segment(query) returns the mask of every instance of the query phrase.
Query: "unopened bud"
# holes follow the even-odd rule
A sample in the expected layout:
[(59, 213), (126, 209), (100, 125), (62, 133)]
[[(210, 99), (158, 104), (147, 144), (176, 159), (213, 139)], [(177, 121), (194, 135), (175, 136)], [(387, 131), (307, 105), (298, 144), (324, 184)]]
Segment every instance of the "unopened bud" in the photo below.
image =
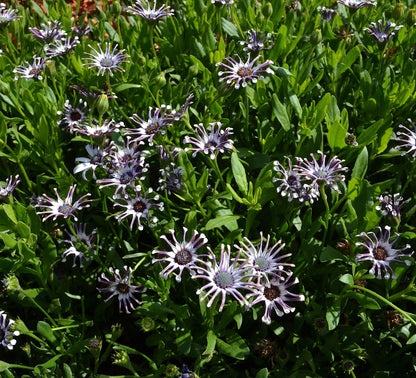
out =
[(109, 107), (108, 98), (106, 94), (101, 94), (97, 101), (96, 106), (98, 112), (100, 116), (101, 116), (107, 112)]
[(407, 16), (406, 21), (409, 25), (415, 25), (416, 23), (416, 9), (409, 9), (408, 12)]
[(159, 89), (163, 88), (166, 84), (166, 80), (165, 75), (162, 71), (156, 78), (156, 85), (158, 89)]
[(114, 16), (120, 16), (120, 15), (122, 11), (122, 7), (119, 1), (117, 1), (117, 0), (113, 2), (111, 7), (111, 11)]
[(144, 332), (148, 332), (152, 331), (155, 327), (155, 323), (153, 319), (150, 317), (146, 317), (141, 320), (141, 327)]
[(199, 70), (199, 66), (198, 63), (196, 63), (190, 67), (188, 71), (188, 78), (190, 78), (194, 77), (198, 74)]
[(271, 3), (269, 2), (263, 6), (263, 7), (261, 11), (264, 17), (269, 18), (273, 13), (273, 8)]
[(46, 66), (49, 72), (52, 77), (56, 75), (56, 70), (55, 61), (54, 61), (51, 60), (46, 62)]
[(317, 29), (313, 31), (311, 35), (311, 39), (310, 39), (312, 44), (315, 45), (321, 42), (322, 40), (322, 34), (321, 29)]
[(124, 330), (124, 329), (120, 324), (116, 324), (112, 326), (111, 333), (111, 339), (114, 341), (118, 339), (122, 334)]
[(179, 372), (179, 371), (178, 367), (172, 364), (168, 364), (165, 371), (165, 376), (168, 377), (177, 377)]
[(402, 18), (404, 14), (404, 5), (401, 3), (397, 3), (393, 9), (392, 14), (393, 19), (397, 21), (398, 20)]

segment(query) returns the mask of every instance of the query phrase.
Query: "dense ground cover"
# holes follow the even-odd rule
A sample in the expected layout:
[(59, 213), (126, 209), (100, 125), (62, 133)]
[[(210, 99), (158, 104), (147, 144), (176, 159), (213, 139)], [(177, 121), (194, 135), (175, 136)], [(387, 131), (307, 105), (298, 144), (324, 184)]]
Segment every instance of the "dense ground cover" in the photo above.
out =
[(415, 272), (414, 268), (416, 191), (414, 158), (416, 151), (415, 80), (416, 13), (411, 0), (400, 2), (353, 0), (325, 1), (184, 0), (148, 2), (43, 1), (0, 4), (0, 199), (0, 370), (2, 376), (42, 376), (241, 377), (414, 376), (416, 363), (412, 350), (416, 341)]

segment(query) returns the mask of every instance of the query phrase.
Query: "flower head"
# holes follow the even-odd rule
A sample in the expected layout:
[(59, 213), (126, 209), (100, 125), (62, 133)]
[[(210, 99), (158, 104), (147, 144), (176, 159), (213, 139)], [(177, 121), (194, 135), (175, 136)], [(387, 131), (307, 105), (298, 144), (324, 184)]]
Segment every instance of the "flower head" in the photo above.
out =
[(266, 243), (263, 249), (263, 242), (264, 240), (262, 231), (260, 233), (260, 244), (257, 248), (246, 236), (240, 243), (241, 247), (235, 245), (235, 247), (241, 251), (247, 258), (247, 266), (250, 266), (257, 277), (257, 283), (260, 283), (260, 279), (269, 280), (269, 276), (280, 278), (283, 273), (289, 274), (290, 272), (284, 271), (284, 267), (294, 267), (294, 264), (281, 262), (281, 260), (290, 256), (290, 253), (281, 256), (277, 256), (285, 245), (279, 241), (269, 248), (270, 235), (267, 235)]
[(83, 267), (83, 260), (89, 260), (89, 257), (85, 255), (85, 253), (81, 251), (77, 248), (77, 244), (80, 242), (94, 254), (93, 245), (97, 231), (94, 229), (89, 235), (86, 231), (87, 223), (82, 223), (73, 225), (75, 236), (70, 232), (66, 229), (65, 231), (70, 238), (61, 241), (69, 244), (69, 248), (63, 252), (62, 257), (62, 261), (65, 262), (68, 256), (73, 255), (73, 267), (75, 267), (77, 259), (81, 268)]
[(0, 311), (0, 345), (11, 350), (12, 350), (16, 343), (16, 340), (12, 338), (15, 336), (19, 336), (20, 332), (18, 331), (10, 332), (10, 327), (13, 325), (14, 321), (9, 319), (8, 323), (7, 320), (7, 316), (5, 312), (4, 311)]
[(114, 167), (124, 166), (134, 161), (138, 161), (142, 155), (147, 153), (150, 151), (142, 150), (138, 150), (138, 146), (145, 144), (142, 142), (132, 141), (128, 135), (127, 139), (127, 143), (122, 139), (123, 148), (112, 142), (109, 147), (109, 157)]
[(0, 24), (6, 24), (12, 21), (14, 21), (21, 17), (17, 13), (19, 12), (15, 9), (7, 9), (5, 3), (0, 3)]
[(90, 33), (91, 31), (90, 27), (87, 25), (82, 26), (78, 25), (76, 25), (71, 28), (71, 29), (73, 33), (74, 34), (78, 36), (84, 36)]
[(167, 190), (168, 194), (171, 194), (172, 190), (174, 192), (180, 191), (183, 185), (183, 181), (182, 176), (185, 174), (181, 166), (176, 166), (174, 162), (171, 162), (171, 164), (165, 168), (159, 170), (162, 177), (159, 180), (159, 184), (162, 185), (156, 189), (159, 190)]
[(61, 199), (56, 188), (54, 190), (57, 196), (57, 201), (51, 198), (45, 194), (42, 195), (42, 201), (35, 206), (38, 207), (43, 207), (49, 209), (49, 210), (38, 212), (38, 214), (49, 214), (43, 218), (43, 222), (50, 217), (53, 217), (53, 221), (59, 216), (63, 216), (64, 218), (73, 217), (77, 222), (77, 218), (74, 214), (74, 212), (83, 208), (91, 206), (87, 203), (92, 201), (84, 199), (92, 194), (88, 193), (80, 198), (73, 204), (73, 196), (76, 186), (77, 185), (72, 185), (69, 189), (67, 196), (65, 200)]
[(154, 22), (158, 21), (164, 17), (173, 15), (174, 11), (167, 5), (162, 5), (160, 8), (156, 9), (156, 0), (153, 1), (153, 8), (148, 0), (137, 0), (135, 4), (131, 6), (127, 7), (127, 11), (143, 18), (150, 22)]
[(251, 50), (249, 51), (259, 51), (272, 48), (271, 47), (271, 46), (266, 47), (266, 45), (270, 42), (269, 39), (272, 35), (269, 33), (264, 32), (260, 31), (256, 31), (252, 29), (248, 32), (249, 38), (249, 42), (243, 41), (238, 42), (245, 47), (242, 49), (245, 51)]
[(356, 261), (371, 261), (373, 264), (369, 272), (371, 274), (376, 274), (378, 279), (382, 279), (382, 268), (384, 271), (384, 279), (397, 278), (393, 270), (390, 265), (391, 262), (403, 263), (409, 266), (411, 263), (410, 259), (402, 261), (397, 259), (399, 257), (409, 257), (414, 253), (406, 254), (401, 254), (399, 253), (411, 247), (408, 245), (401, 249), (394, 249), (393, 246), (399, 237), (398, 233), (396, 239), (392, 242), (389, 241), (391, 228), (386, 225), (384, 234), (380, 226), (379, 228), (380, 234), (379, 238), (372, 232), (366, 233), (364, 232), (356, 236), (363, 240), (363, 242), (357, 242), (356, 245), (365, 247), (368, 252), (361, 254), (357, 254)]
[(377, 2), (374, 0), (338, 0), (338, 3), (350, 8), (354, 9), (358, 9), (364, 7), (377, 5)]
[(319, 12), (320, 10), (322, 19), (329, 22), (336, 13), (337, 15), (337, 10), (324, 7), (318, 7), (318, 10)]
[(253, 66), (256, 62), (261, 56), (259, 55), (250, 62), (250, 53), (248, 53), (248, 57), (246, 62), (243, 62), (241, 58), (237, 55), (239, 60), (238, 62), (231, 57), (225, 58), (226, 63), (220, 62), (215, 65), (225, 68), (225, 71), (221, 71), (217, 74), (221, 76), (219, 80), (220, 82), (226, 80), (227, 84), (234, 85), (235, 89), (240, 89), (240, 83), (242, 87), (247, 87), (247, 81), (250, 80), (254, 83), (256, 83), (258, 79), (263, 81), (264, 77), (261, 74), (266, 73), (272, 74), (274, 73), (272, 69), (267, 66), (274, 64), (269, 59), (257, 66)]
[(338, 158), (334, 156), (326, 166), (326, 157), (323, 152), (318, 150), (317, 152), (321, 155), (321, 161), (319, 164), (312, 153), (312, 163), (306, 159), (297, 158), (297, 163), (294, 168), (299, 172), (300, 175), (311, 180), (317, 191), (321, 183), (331, 188), (340, 193), (336, 183), (344, 181), (346, 179), (342, 173), (348, 169), (340, 165), (345, 161)]
[(234, 0), (211, 0), (211, 3), (214, 4), (221, 4), (229, 6), (227, 5), (231, 4), (234, 4)]
[(265, 304), (265, 312), (261, 320), (266, 324), (271, 324), (271, 314), (272, 310), (275, 310), (276, 314), (280, 317), (291, 312), (295, 312), (295, 308), (289, 306), (286, 302), (295, 301), (304, 301), (305, 299), (304, 295), (300, 295), (294, 294), (288, 291), (289, 287), (299, 282), (297, 278), (290, 282), (293, 273), (289, 273), (285, 280), (274, 278), (270, 281), (262, 280), (260, 287), (256, 288), (254, 292), (247, 295), (247, 298), (256, 297), (252, 303), (251, 301), (251, 306), (263, 301)]
[(70, 105), (69, 100), (66, 101), (63, 107), (63, 111), (58, 111), (57, 114), (62, 116), (61, 120), (58, 122), (58, 126), (62, 126), (66, 129), (69, 129), (70, 133), (73, 133), (74, 128), (78, 127), (87, 120), (87, 115), (89, 111), (86, 101), (79, 100), (79, 105), (75, 108)]
[(153, 210), (151, 210), (155, 208), (163, 212), (163, 203), (154, 203), (159, 200), (159, 195), (151, 195), (154, 189), (149, 188), (146, 194), (142, 195), (140, 188), (135, 190), (136, 193), (134, 198), (130, 196), (124, 198), (117, 196), (116, 198), (125, 202), (124, 204), (116, 203), (115, 206), (120, 206), (125, 208), (126, 210), (116, 216), (119, 222), (127, 217), (132, 216), (132, 219), (130, 225), (130, 229), (133, 230), (133, 226), (135, 221), (137, 220), (139, 230), (143, 230), (143, 226), (141, 220), (143, 217), (147, 222), (149, 227), (153, 227), (156, 222), (157, 224), (158, 218), (153, 215)]
[(112, 294), (104, 301), (107, 302), (112, 298), (116, 296), (119, 302), (119, 312), (122, 312), (122, 304), (125, 311), (128, 315), (130, 313), (129, 308), (135, 311), (135, 307), (132, 301), (136, 302), (138, 305), (142, 303), (137, 299), (134, 296), (135, 293), (142, 293), (146, 290), (142, 286), (138, 285), (131, 285), (132, 268), (130, 267), (124, 266), (125, 273), (124, 278), (120, 273), (119, 269), (114, 270), (110, 266), (109, 271), (113, 274), (114, 278), (110, 279), (106, 277), (105, 273), (102, 273), (101, 277), (97, 278), (99, 282), (108, 287), (100, 288), (96, 289), (101, 293), (107, 292)]
[(80, 162), (80, 164), (76, 165), (73, 171), (74, 175), (79, 172), (82, 172), (83, 179), (87, 181), (86, 174), (89, 169), (92, 169), (93, 173), (93, 178), (96, 179), (95, 171), (98, 166), (103, 166), (105, 162), (108, 155), (108, 149), (103, 149), (98, 146), (88, 145), (85, 147), (89, 156), (90, 157), (79, 157), (75, 159), (76, 162)]
[(403, 201), (403, 196), (402, 198), (398, 192), (394, 194), (380, 195), (378, 200), (381, 204), (376, 206), (376, 210), (381, 211), (383, 216), (390, 218), (400, 218), (400, 213), (402, 206), (411, 200)]
[(174, 230), (170, 230), (171, 236), (173, 240), (173, 244), (164, 234), (160, 238), (162, 239), (170, 246), (170, 251), (154, 250), (152, 254), (164, 255), (165, 257), (151, 260), (153, 264), (157, 262), (167, 262), (168, 264), (160, 273), (166, 280), (170, 274), (178, 269), (180, 273), (176, 275), (176, 281), (180, 283), (183, 270), (186, 268), (192, 276), (195, 274), (195, 270), (198, 269), (197, 262), (201, 262), (200, 258), (207, 255), (197, 255), (196, 253), (202, 246), (208, 242), (208, 240), (204, 234), (200, 234), (195, 230), (190, 240), (186, 241), (187, 228), (183, 227), (183, 238), (181, 242), (177, 240)]
[(408, 121), (412, 126), (415, 130), (415, 131), (412, 131), (408, 128), (400, 124), (399, 127), (407, 131), (407, 133), (405, 132), (397, 132), (397, 135), (401, 135), (405, 139), (397, 138), (398, 141), (403, 142), (403, 144), (398, 146), (399, 148), (402, 147), (409, 147), (409, 150), (402, 153), (402, 156), (413, 151), (412, 157), (416, 156), (416, 126), (410, 118), (409, 117)]
[(29, 27), (29, 29), (32, 33), (34, 37), (43, 41), (44, 42), (50, 42), (53, 40), (58, 40), (64, 37), (67, 33), (63, 30), (61, 26), (61, 22), (57, 21), (54, 21), (53, 27), (51, 22), (50, 20), (46, 26), (46, 24), (42, 24), (42, 28), (40, 29), (33, 27)]
[(107, 119), (100, 125), (97, 121), (93, 120), (87, 120), (83, 123), (79, 123), (78, 125), (74, 125), (74, 129), (78, 132), (84, 135), (90, 136), (96, 138), (101, 138), (105, 136), (114, 132), (118, 132), (120, 127), (124, 127), (124, 122), (113, 123), (116, 121)]
[(252, 283), (246, 280), (254, 276), (247, 272), (252, 269), (244, 262), (238, 266), (240, 251), (232, 262), (230, 261), (231, 255), (230, 246), (227, 245), (228, 252), (226, 252), (224, 244), (221, 245), (220, 261), (218, 262), (214, 253), (208, 246), (208, 248), (212, 262), (204, 262), (205, 267), (198, 265), (197, 274), (192, 278), (202, 278), (210, 282), (197, 290), (197, 296), (203, 291), (208, 290), (201, 299), (201, 301), (205, 300), (208, 296), (212, 294), (211, 299), (207, 302), (207, 307), (211, 307), (216, 297), (221, 294), (221, 302), (219, 312), (223, 310), (227, 295), (234, 297), (241, 305), (248, 304), (246, 299), (239, 290), (242, 289), (252, 290)]
[(208, 134), (203, 124), (194, 125), (196, 129), (195, 132), (198, 137), (192, 137), (186, 136), (184, 139), (184, 143), (189, 143), (194, 145), (195, 147), (190, 147), (185, 149), (186, 152), (190, 150), (194, 151), (192, 156), (196, 156), (197, 152), (203, 152), (207, 155), (209, 154), (211, 159), (215, 159), (215, 152), (218, 151), (222, 153), (226, 152), (231, 150), (233, 146), (233, 141), (228, 137), (232, 132), (232, 128), (226, 128), (225, 130), (221, 130), (222, 124), (221, 122), (210, 123), (211, 129), (210, 134)]
[(97, 75), (103, 75), (107, 70), (112, 77), (113, 73), (112, 70), (124, 71), (124, 69), (119, 66), (120, 63), (124, 63), (129, 62), (127, 54), (124, 54), (124, 49), (117, 52), (118, 43), (111, 52), (110, 43), (106, 41), (105, 45), (106, 47), (104, 53), (100, 45), (99, 47), (99, 51), (95, 49), (90, 45), (88, 45), (93, 51), (93, 53), (84, 53), (90, 57), (82, 58), (91, 62), (82, 64), (88, 66), (89, 70), (90, 68), (95, 67), (99, 69)]
[(382, 20), (380, 19), (377, 23), (373, 22), (370, 24), (368, 28), (364, 28), (363, 30), (367, 31), (380, 43), (384, 43), (389, 41), (404, 25), (395, 26), (397, 25), (391, 21), (387, 21), (387, 25), (384, 29), (382, 24)]
[(7, 179), (6, 180), (4, 188), (0, 185), (0, 199), (6, 198), (10, 196), (10, 195), (14, 190), (20, 182), (19, 174), (14, 177), (12, 175)]
[(45, 54), (49, 57), (52, 58), (60, 56), (65, 54), (70, 51), (74, 49), (76, 45), (80, 43), (78, 35), (74, 37), (71, 37), (59, 39), (60, 40), (55, 41), (55, 43), (51, 43), (47, 46)]
[(46, 64), (46, 58), (42, 58), (35, 55), (33, 58), (34, 60), (32, 64), (26, 61), (27, 67), (21, 65), (17, 67), (13, 70), (14, 73), (19, 74), (21, 75), (14, 78), (16, 80), (20, 78), (24, 78), (28, 81), (33, 78), (40, 80), (44, 79), (41, 75), (41, 74)]

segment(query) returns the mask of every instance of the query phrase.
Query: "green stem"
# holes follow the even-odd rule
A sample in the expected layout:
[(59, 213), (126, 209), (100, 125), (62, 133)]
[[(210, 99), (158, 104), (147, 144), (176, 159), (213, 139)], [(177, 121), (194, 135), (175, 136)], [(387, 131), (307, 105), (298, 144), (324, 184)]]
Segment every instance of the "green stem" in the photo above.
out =
[(155, 58), (159, 73), (160, 71), (161, 73), (161, 68), (159, 60), (155, 49), (154, 42), (154, 27), (153, 25), (149, 25), (150, 31), (149, 35), (150, 37), (151, 49), (153, 53), (154, 57)]
[(35, 368), (27, 366), (23, 365), (13, 364), (7, 364), (7, 369), (10, 368), (19, 368), (32, 370)]
[(323, 182), (319, 184), (319, 187), (320, 193), (325, 205), (325, 212), (324, 225), (325, 229), (323, 239), (323, 243), (325, 243), (326, 238), (328, 230), (328, 225), (330, 213), (330, 210), (327, 198), (325, 191), (325, 185)]
[(405, 317), (415, 326), (416, 326), (416, 321), (406, 312), (397, 306), (392, 303), (392, 302), (373, 291), (365, 287), (360, 286), (356, 285), (353, 285), (352, 288), (362, 290), (367, 292), (396, 310)]

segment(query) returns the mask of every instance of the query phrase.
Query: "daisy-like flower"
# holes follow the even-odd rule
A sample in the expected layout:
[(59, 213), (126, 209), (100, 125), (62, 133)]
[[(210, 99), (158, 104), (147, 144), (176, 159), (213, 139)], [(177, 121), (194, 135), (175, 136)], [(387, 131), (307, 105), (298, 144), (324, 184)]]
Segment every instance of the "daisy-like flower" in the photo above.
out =
[(64, 230), (70, 238), (61, 241), (70, 245), (68, 249), (62, 253), (62, 260), (64, 263), (69, 256), (73, 255), (73, 267), (75, 267), (78, 259), (79, 266), (82, 268), (83, 266), (83, 260), (87, 261), (90, 258), (84, 254), (86, 253), (80, 251), (77, 248), (77, 243), (81, 242), (87, 248), (93, 253), (97, 253), (93, 249), (93, 244), (97, 233), (95, 229), (90, 233), (88, 235), (86, 231), (87, 223), (80, 223), (73, 226), (76, 236), (67, 230)]
[(136, 0), (136, 2), (134, 5), (127, 7), (127, 11), (143, 18), (150, 22), (154, 22), (158, 21), (164, 17), (173, 15), (174, 11), (167, 5), (162, 5), (160, 8), (156, 9), (156, 0), (153, 1), (153, 8), (148, 0)]
[(211, 0), (211, 3), (214, 4), (221, 4), (229, 6), (227, 5), (231, 4), (234, 4), (234, 0)]
[(146, 194), (142, 195), (140, 186), (135, 191), (135, 197), (128, 196), (127, 198), (123, 198), (119, 196), (117, 196), (118, 199), (123, 200), (126, 204), (115, 203), (115, 206), (120, 206), (126, 209), (125, 211), (115, 216), (120, 223), (126, 217), (133, 216), (130, 225), (130, 229), (133, 230), (133, 226), (135, 221), (137, 220), (139, 231), (143, 230), (143, 226), (141, 220), (142, 217), (146, 220), (149, 227), (153, 227), (158, 221), (157, 217), (153, 215), (153, 209), (158, 209), (159, 211), (163, 211), (163, 203), (153, 203), (159, 200), (159, 195), (149, 196), (153, 191), (153, 189), (149, 188)]
[(75, 26), (71, 28), (73, 34), (77, 35), (78, 36), (84, 36), (90, 33), (91, 31), (90, 27), (88, 25), (80, 26), (75, 25)]
[(294, 294), (288, 291), (289, 287), (299, 282), (297, 278), (290, 282), (293, 273), (289, 273), (285, 280), (273, 278), (271, 281), (263, 280), (260, 287), (255, 288), (254, 292), (247, 295), (247, 298), (256, 297), (252, 303), (251, 301), (251, 307), (260, 302), (265, 302), (265, 312), (261, 320), (266, 324), (271, 324), (271, 314), (273, 309), (279, 317), (295, 311), (295, 307), (290, 307), (286, 302), (297, 301), (304, 301), (305, 299), (304, 295), (300, 295)]
[(381, 211), (382, 215), (391, 218), (400, 218), (400, 213), (402, 206), (411, 200), (409, 199), (403, 202), (403, 196), (402, 198), (398, 192), (394, 194), (380, 195), (378, 200), (381, 204), (376, 206), (376, 210)]
[(45, 24), (41, 24), (42, 28), (40, 29), (33, 27), (29, 27), (29, 29), (32, 33), (34, 37), (43, 41), (44, 42), (50, 42), (53, 40), (57, 41), (58, 40), (64, 37), (67, 33), (63, 30), (61, 26), (61, 22), (57, 21), (54, 21), (53, 27), (51, 21), (49, 21), (47, 25)]
[(369, 6), (373, 6), (377, 5), (377, 2), (374, 0), (338, 0), (338, 4), (342, 4), (347, 7), (353, 9), (357, 9)]
[(65, 54), (70, 51), (74, 49), (76, 45), (80, 43), (78, 35), (74, 37), (71, 37), (59, 39), (55, 43), (51, 43), (47, 46), (45, 54), (49, 57), (52, 58), (60, 56)]
[(171, 242), (164, 234), (159, 238), (163, 239), (168, 244), (171, 249), (169, 251), (155, 250), (152, 253), (166, 256), (165, 257), (151, 260), (153, 264), (157, 262), (166, 262), (169, 264), (160, 272), (160, 276), (164, 277), (166, 280), (172, 272), (178, 269), (180, 273), (176, 275), (176, 281), (180, 283), (182, 274), (185, 268), (188, 270), (191, 276), (195, 274), (195, 270), (198, 269), (197, 262), (201, 262), (201, 257), (205, 257), (208, 255), (197, 255), (196, 253), (202, 246), (208, 242), (208, 240), (204, 234), (200, 234), (195, 230), (190, 240), (186, 241), (187, 228), (183, 227), (183, 238), (181, 242), (178, 241), (175, 235), (175, 231), (171, 229), (170, 231), (173, 242)]
[(59, 216), (63, 216), (64, 218), (73, 217), (76, 222), (78, 220), (74, 213), (76, 211), (91, 206), (87, 203), (93, 201), (84, 199), (92, 194), (88, 193), (84, 195), (73, 203), (73, 196), (75, 191), (76, 185), (72, 185), (69, 189), (67, 196), (65, 200), (61, 199), (56, 188), (54, 190), (57, 196), (57, 201), (44, 194), (41, 196), (42, 201), (35, 206), (50, 209), (45, 211), (37, 212), (39, 214), (49, 214), (43, 218), (43, 222), (52, 216), (54, 221)]
[(62, 119), (58, 122), (58, 126), (63, 126), (64, 129), (69, 129), (70, 133), (73, 133), (75, 127), (79, 127), (82, 123), (86, 121), (89, 110), (86, 102), (79, 99), (79, 105), (75, 108), (70, 105), (69, 100), (66, 101), (63, 107), (63, 111), (58, 111), (57, 114), (62, 115)]
[(312, 185), (314, 185), (316, 190), (318, 190), (321, 183), (331, 188), (340, 193), (340, 191), (336, 183), (344, 181), (346, 179), (342, 173), (348, 169), (340, 165), (345, 161), (337, 158), (335, 155), (326, 166), (326, 157), (323, 152), (318, 150), (317, 152), (321, 155), (321, 161), (319, 164), (312, 153), (312, 162), (310, 162), (306, 159), (297, 158), (297, 163), (295, 168), (299, 173), (302, 176), (312, 180)]
[(125, 49), (116, 52), (118, 45), (117, 43), (111, 52), (110, 42), (106, 42), (105, 44), (106, 46), (104, 53), (100, 45), (99, 47), (99, 51), (95, 49), (90, 45), (88, 45), (93, 51), (93, 53), (86, 53), (84, 54), (91, 56), (86, 58), (81, 58), (92, 62), (82, 64), (88, 66), (88, 69), (95, 67), (99, 69), (97, 75), (103, 75), (107, 70), (112, 77), (113, 75), (112, 70), (126, 71), (118, 65), (121, 63), (129, 63), (129, 55), (124, 54)]
[(411, 124), (415, 131), (412, 131), (408, 128), (403, 125), (400, 124), (399, 127), (407, 131), (405, 132), (397, 132), (397, 135), (403, 136), (406, 139), (399, 138), (395, 139), (401, 142), (403, 142), (403, 144), (398, 146), (399, 148), (402, 147), (409, 147), (409, 150), (402, 153), (402, 156), (408, 153), (412, 153), (413, 151), (412, 157), (416, 157), (416, 126), (410, 118), (409, 117), (408, 122)]
[(161, 176), (162, 176), (159, 180), (160, 187), (157, 188), (157, 190), (167, 190), (168, 194), (171, 194), (172, 191), (175, 192), (179, 191), (183, 185), (183, 181), (182, 177), (184, 174), (182, 167), (175, 165), (172, 161), (170, 165), (160, 170)]
[(321, 14), (322, 20), (327, 21), (329, 22), (332, 18), (333, 16), (337, 14), (337, 10), (324, 7), (318, 7), (317, 10), (322, 13)]
[(196, 274), (191, 277), (196, 278), (201, 278), (209, 281), (209, 283), (200, 288), (196, 293), (198, 296), (202, 291), (208, 290), (201, 299), (201, 301), (205, 300), (208, 296), (212, 294), (212, 296), (208, 302), (206, 307), (211, 307), (216, 297), (221, 294), (221, 302), (219, 312), (223, 310), (227, 295), (230, 295), (238, 301), (242, 305), (247, 305), (248, 303), (246, 299), (240, 291), (241, 289), (252, 290), (253, 284), (248, 281), (254, 275), (251, 273), (247, 273), (253, 269), (244, 262), (238, 265), (241, 250), (232, 263), (230, 261), (231, 253), (229, 244), (227, 247), (228, 251), (226, 253), (224, 243), (221, 247), (220, 261), (218, 263), (214, 252), (208, 247), (212, 262), (203, 262), (206, 267), (198, 266)]
[(13, 325), (14, 321), (10, 319), (7, 322), (7, 316), (5, 312), (4, 311), (0, 311), (0, 345), (10, 350), (12, 350), (15, 345), (16, 345), (16, 340), (12, 337), (21, 335), (19, 331), (10, 332), (10, 327)]
[(113, 99), (118, 97), (113, 93), (107, 88), (106, 88), (102, 90), (87, 90), (82, 84), (80, 85), (70, 85), (71, 88), (74, 89), (80, 94), (88, 99), (93, 101), (99, 98), (102, 94), (106, 95), (108, 99)]
[(263, 31), (258, 31), (258, 32), (253, 29), (252, 29), (248, 32), (249, 38), (249, 42), (245, 41), (240, 41), (239, 44), (245, 46), (243, 49), (245, 51), (251, 50), (249, 51), (259, 51), (272, 48), (271, 47), (271, 46), (266, 47), (266, 45), (270, 42), (269, 38), (271, 37), (271, 33), (261, 32)]
[(19, 174), (14, 177), (11, 175), (7, 180), (6, 178), (4, 189), (0, 184), (0, 199), (3, 199), (9, 197), (10, 195), (14, 190), (20, 182)]
[(130, 137), (127, 137), (127, 145), (124, 140), (122, 141), (123, 147), (119, 146), (113, 142), (109, 145), (109, 158), (111, 159), (111, 163), (116, 167), (123, 166), (131, 162), (139, 159), (141, 155), (148, 153), (150, 151), (142, 150), (138, 150), (138, 146), (145, 144), (142, 142), (132, 141)]
[(129, 118), (134, 122), (139, 125), (139, 128), (126, 128), (127, 132), (126, 134), (129, 135), (137, 136), (134, 140), (140, 141), (148, 139), (149, 145), (153, 147), (153, 139), (155, 135), (159, 133), (165, 135), (166, 131), (163, 129), (167, 126), (170, 126), (175, 119), (175, 115), (171, 113), (171, 107), (168, 105), (163, 105), (159, 108), (154, 109), (151, 107), (149, 107), (148, 120), (145, 120), (136, 114)]
[(387, 21), (387, 24), (385, 28), (383, 28), (382, 22), (381, 18), (377, 23), (373, 22), (370, 24), (368, 28), (366, 28), (362, 29), (370, 33), (380, 44), (388, 42), (404, 25), (395, 26), (397, 25), (391, 21)]
[(226, 128), (225, 130), (221, 130), (222, 124), (221, 122), (215, 122), (210, 124), (211, 128), (210, 134), (208, 134), (203, 124), (194, 125), (196, 129), (195, 132), (197, 136), (196, 138), (187, 136), (184, 139), (184, 143), (189, 143), (195, 145), (196, 147), (185, 148), (185, 151), (194, 151), (192, 155), (194, 158), (198, 152), (203, 152), (207, 155), (210, 155), (210, 159), (215, 159), (215, 152), (218, 151), (222, 153), (226, 152), (231, 150), (233, 146), (233, 141), (229, 139), (229, 135), (233, 133), (231, 128)]
[(226, 83), (230, 85), (234, 85), (235, 89), (239, 89), (241, 84), (242, 88), (247, 86), (247, 81), (250, 80), (255, 84), (258, 80), (262, 80), (265, 78), (261, 75), (264, 73), (272, 74), (274, 73), (272, 69), (268, 67), (270, 65), (274, 63), (270, 60), (267, 60), (259, 65), (254, 67), (254, 65), (258, 59), (262, 56), (260, 54), (251, 61), (250, 60), (250, 53), (248, 53), (248, 57), (246, 62), (244, 63), (241, 58), (237, 55), (239, 62), (230, 57), (225, 58), (226, 63), (220, 62), (215, 65), (225, 68), (225, 71), (221, 71), (217, 74), (220, 76), (219, 82), (226, 80)]
[(21, 17), (17, 13), (19, 12), (15, 9), (7, 9), (5, 3), (0, 3), (0, 24), (6, 24), (12, 21), (14, 21)]
[(262, 231), (260, 234), (260, 244), (257, 248), (246, 236), (244, 239), (247, 243), (246, 245), (244, 241), (240, 241), (241, 246), (233, 245), (247, 257), (247, 266), (250, 266), (257, 277), (257, 284), (260, 284), (260, 279), (269, 280), (269, 275), (275, 278), (281, 278), (282, 273), (289, 274), (292, 272), (284, 270), (284, 267), (294, 267), (294, 264), (281, 262), (281, 260), (291, 256), (291, 253), (286, 254), (281, 256), (277, 256), (285, 245), (284, 242), (282, 245), (280, 240), (275, 244), (269, 248), (270, 235), (267, 235), (266, 243), (263, 249), (263, 242), (264, 240)]
[(390, 265), (391, 262), (403, 263), (410, 267), (411, 263), (411, 260), (406, 260), (402, 261), (397, 259), (399, 257), (409, 257), (414, 253), (406, 254), (401, 254), (399, 253), (411, 247), (407, 244), (403, 249), (394, 249), (393, 246), (399, 237), (400, 236), (396, 233), (397, 237), (390, 243), (390, 233), (391, 227), (385, 226), (385, 233), (379, 226), (380, 236), (378, 239), (374, 232), (367, 233), (363, 232), (356, 236), (363, 240), (363, 242), (357, 242), (356, 245), (365, 247), (368, 252), (361, 254), (357, 254), (356, 261), (371, 261), (373, 264), (369, 272), (372, 275), (376, 274), (378, 279), (382, 279), (382, 270), (384, 270), (384, 279), (388, 279), (391, 277), (396, 280), (397, 276)]
[(93, 179), (96, 180), (95, 169), (100, 166), (102, 167), (104, 164), (108, 155), (108, 148), (104, 149), (98, 146), (88, 145), (85, 147), (89, 156), (90, 157), (80, 157), (75, 159), (76, 162), (80, 162), (80, 164), (76, 165), (73, 171), (74, 174), (82, 172), (83, 179), (87, 181), (86, 174), (89, 169), (92, 169), (93, 173)]
[(168, 162), (169, 161), (173, 158), (173, 160), (177, 159), (177, 158), (179, 154), (180, 148), (174, 147), (170, 149), (170, 153), (166, 150), (164, 146), (158, 145), (157, 144), (156, 148), (158, 152), (159, 158), (164, 161)]
[(122, 307), (123, 306), (126, 313), (129, 314), (130, 313), (129, 308), (134, 311), (136, 307), (133, 303), (133, 300), (138, 306), (142, 303), (137, 299), (134, 296), (135, 293), (142, 293), (146, 290), (140, 285), (131, 285), (132, 268), (130, 267), (124, 266), (125, 273), (123, 277), (118, 269), (114, 269), (110, 266), (109, 271), (113, 274), (114, 278), (110, 279), (106, 277), (105, 273), (102, 273), (101, 277), (98, 278), (98, 282), (108, 287), (100, 288), (96, 289), (101, 293), (105, 293), (107, 292), (111, 294), (105, 301), (105, 302), (109, 301), (112, 297), (117, 297), (119, 304), (119, 312), (123, 312)]
[(111, 171), (109, 178), (105, 179), (101, 179), (97, 180), (97, 184), (101, 184), (99, 188), (101, 189), (104, 187), (117, 186), (116, 190), (112, 198), (116, 198), (119, 190), (122, 190), (124, 197), (127, 198), (128, 196), (126, 189), (129, 187), (133, 189), (137, 189), (134, 185), (135, 182), (144, 180), (145, 178), (142, 174), (148, 171), (148, 165), (149, 164), (145, 163), (143, 156), (138, 160), (136, 160), (122, 166), (114, 167), (115, 169)]
[(47, 59), (45, 58), (37, 57), (36, 54), (33, 58), (34, 60), (32, 64), (28, 62), (26, 62), (27, 67), (21, 65), (17, 67), (13, 70), (14, 73), (19, 74), (21, 75), (19, 76), (15, 76), (14, 80), (18, 80), (20, 78), (24, 78), (28, 81), (34, 78), (40, 80), (44, 79), (41, 75), (41, 74), (46, 64)]
[(105, 136), (114, 132), (118, 132), (120, 128), (124, 128), (124, 122), (113, 123), (116, 121), (107, 119), (100, 125), (97, 121), (93, 120), (89, 121), (87, 119), (84, 123), (76, 125), (72, 128), (78, 132), (84, 135), (90, 136), (96, 138), (101, 138)]

